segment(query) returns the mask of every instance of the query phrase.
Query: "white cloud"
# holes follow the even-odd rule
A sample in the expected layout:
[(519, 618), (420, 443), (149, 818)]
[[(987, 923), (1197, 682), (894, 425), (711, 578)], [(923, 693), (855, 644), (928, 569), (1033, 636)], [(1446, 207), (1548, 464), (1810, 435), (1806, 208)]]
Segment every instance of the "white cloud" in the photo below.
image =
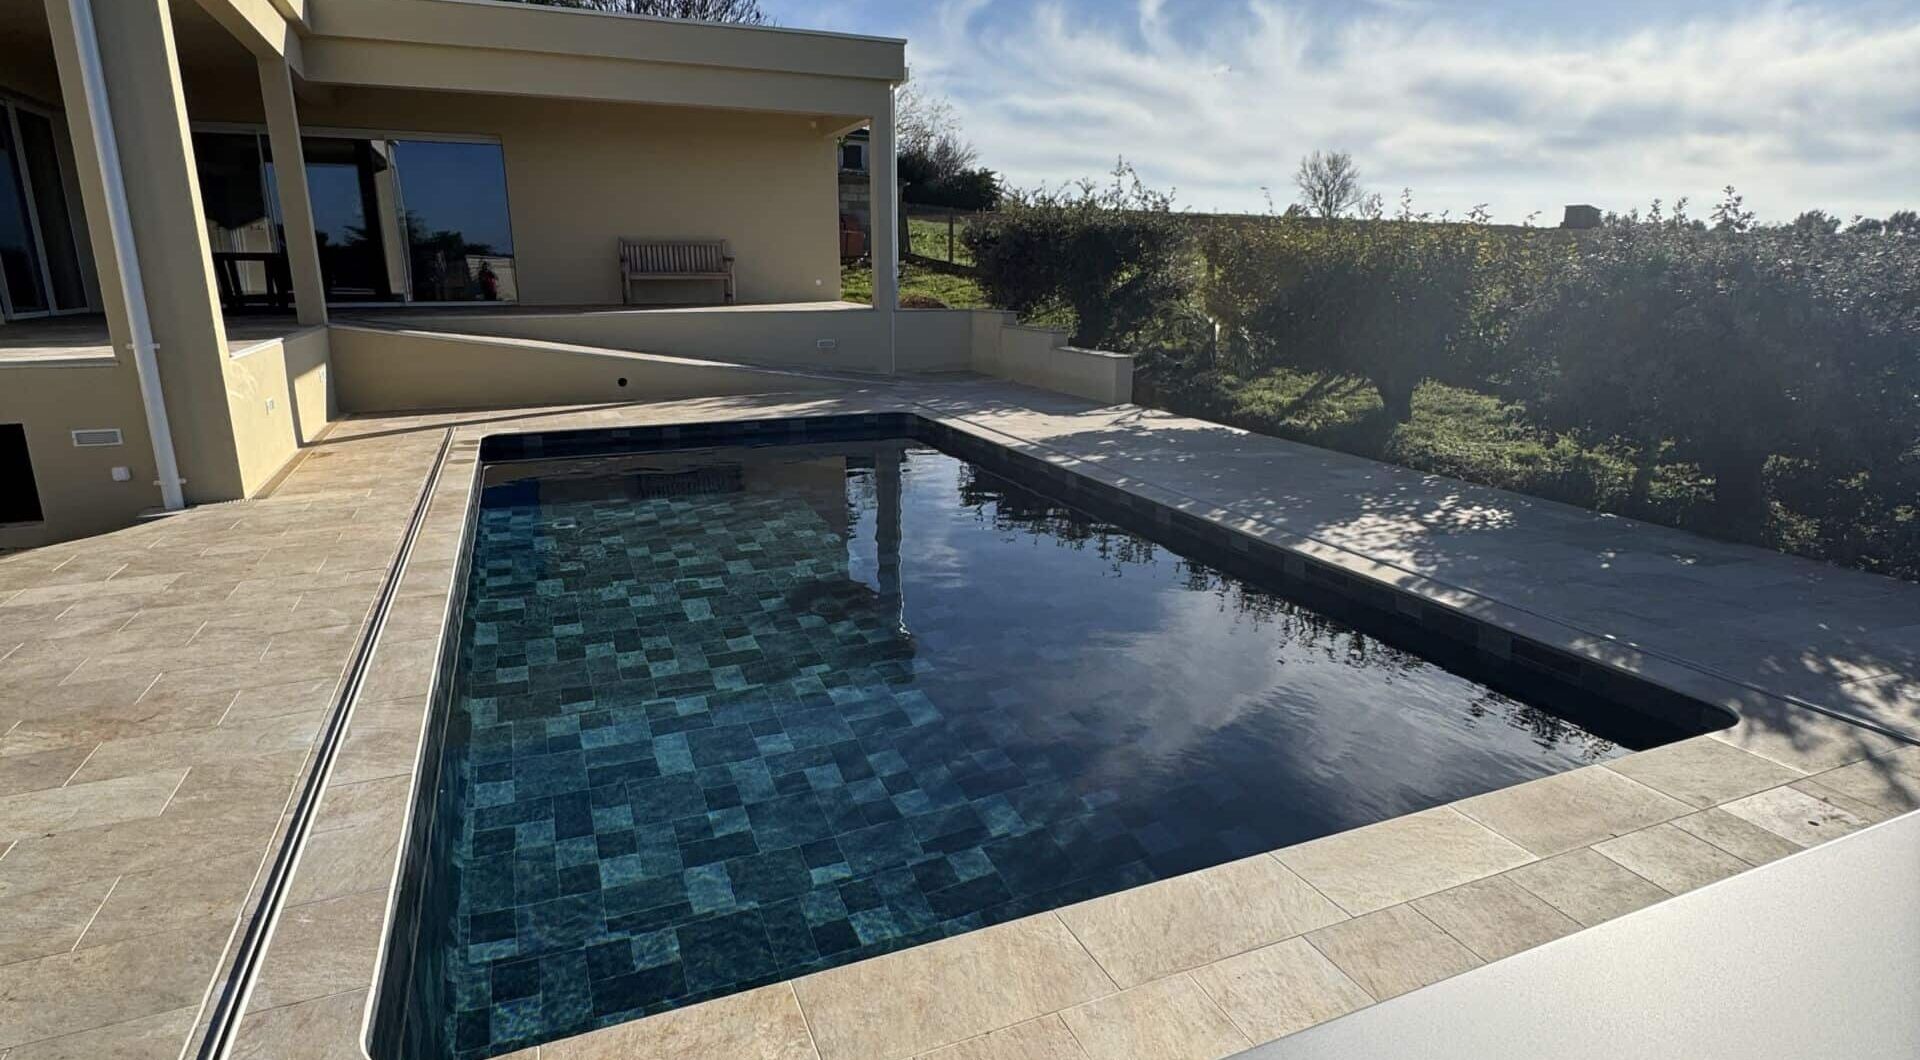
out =
[(1013, 16), (980, 0), (949, 0), (915, 29), (909, 51), (914, 75), (952, 98), (984, 161), (1023, 186), (1097, 175), (1123, 154), (1157, 185), (1178, 187), (1182, 203), (1198, 208), (1258, 209), (1263, 185), (1288, 202), (1297, 158), (1314, 147), (1351, 150), (1372, 187), (1391, 198), (1410, 185), (1421, 208), (1463, 210), (1483, 200), (1509, 222), (1537, 209), (1553, 224), (1563, 203), (1589, 201), (1612, 209), (1690, 194), (1700, 213), (1722, 185), (1736, 183), (1765, 217), (1788, 216), (1806, 207), (1878, 214), (1920, 202), (1920, 14), (1893, 21), (1803, 7), (1772, 7), (1569, 44), (1570, 38), (1401, 11), (1330, 20), (1294, 6), (1257, 0), (1201, 23), (1169, 18), (1160, 0), (1147, 0), (1097, 19), (1053, 2)]

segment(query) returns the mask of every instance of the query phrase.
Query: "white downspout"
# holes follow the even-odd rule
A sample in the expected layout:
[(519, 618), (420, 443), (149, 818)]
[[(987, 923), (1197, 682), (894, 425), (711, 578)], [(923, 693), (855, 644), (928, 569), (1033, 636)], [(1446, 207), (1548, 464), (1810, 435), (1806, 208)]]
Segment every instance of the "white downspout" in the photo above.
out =
[(170, 512), (184, 508), (184, 497), (156, 357), (156, 350), (133, 233), (116, 135), (114, 130), (90, 0), (69, 0), (83, 85), (92, 117), (90, 125), (105, 193), (107, 218), (118, 264), (117, 279), (128, 314), (131, 343), (164, 508)]

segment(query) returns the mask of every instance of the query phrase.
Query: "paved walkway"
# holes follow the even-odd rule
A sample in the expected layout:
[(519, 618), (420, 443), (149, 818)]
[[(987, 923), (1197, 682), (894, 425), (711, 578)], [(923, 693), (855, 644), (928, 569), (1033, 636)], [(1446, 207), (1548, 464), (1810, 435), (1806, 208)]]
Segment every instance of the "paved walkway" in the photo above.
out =
[(1234, 1051), (1280, 1025), (1253, 1023), (1277, 983), (1318, 982), (1317, 1019), (1467, 966), (1915, 805), (1920, 767), (1897, 740), (1829, 715), (1920, 738), (1920, 588), (1141, 410), (1105, 409), (999, 383), (855, 389), (843, 397), (729, 399), (619, 408), (352, 420), (340, 425), (268, 500), (205, 508), (131, 530), (0, 559), (0, 962), (0, 1058), (173, 1055), (196, 1030), (298, 778), (425, 476), (450, 427), (458, 444), (407, 572), (242, 1029), (242, 1056), (351, 1055), (361, 1029), (476, 440), (488, 431), (911, 407), (1230, 524), (1742, 711), (1737, 729), (1327, 840), (543, 1049), (542, 1056), (648, 1055), (662, 1042), (677, 1056), (901, 1057), (993, 1034), (941, 1057), (1138, 1055), (1169, 1034), (1200, 1056)]
[(1082, 460), (1118, 481), (1147, 484), (1187, 500), (1185, 507), (1230, 512), (1252, 530), (1298, 537), (1382, 567), (1375, 574), (1405, 583), (1417, 575), (1484, 616), (1503, 604), (1517, 625), (1527, 616), (1550, 623), (1593, 656), (1633, 664), (1627, 648), (1780, 697), (1812, 704), (1920, 740), (1920, 585), (1500, 491), (1165, 413), (1134, 408), (1087, 410), (1084, 403), (1032, 394), (1015, 408), (983, 395), (932, 399), (932, 407)]
[(438, 436), (385, 438), (379, 446), (321, 446), (267, 500), (205, 507), (125, 531), (0, 557), (0, 1055), (6, 1059), (177, 1056), (194, 1029), (265, 860), (277, 844), (284, 812), (419, 491)]

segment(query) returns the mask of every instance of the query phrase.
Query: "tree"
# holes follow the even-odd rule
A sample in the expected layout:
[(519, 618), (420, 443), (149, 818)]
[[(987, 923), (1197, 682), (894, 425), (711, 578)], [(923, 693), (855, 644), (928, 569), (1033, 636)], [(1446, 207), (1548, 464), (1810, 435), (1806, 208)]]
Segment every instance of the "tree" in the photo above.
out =
[(1111, 183), (1102, 185), (1090, 180), (1059, 189), (1009, 193), (1000, 208), (970, 223), (964, 236), (982, 286), (992, 305), (1027, 316), (1070, 311), (1075, 319), (1074, 345), (1123, 351), (1180, 308), (1190, 288), (1189, 223), (1173, 211), (1171, 196), (1145, 187), (1123, 159), (1113, 172)]
[(1834, 235), (1840, 231), (1841, 221), (1818, 208), (1802, 212), (1791, 223), (1790, 227), (1801, 234), (1810, 235)]
[(899, 154), (899, 177), (906, 184), (905, 199), (909, 202), (968, 210), (986, 210), (997, 204), (1000, 194), (998, 177), (991, 170), (976, 166), (977, 150), (964, 136), (957, 116), (949, 100), (925, 92), (911, 83), (901, 89), (896, 98), (896, 132)]
[(771, 24), (771, 20), (761, 9), (757, 0), (524, 0), (534, 4), (618, 13), (695, 20), (756, 25)]
[(1367, 198), (1361, 186), (1361, 175), (1350, 154), (1342, 151), (1324, 152), (1317, 150), (1302, 159), (1294, 179), (1300, 193), (1300, 202), (1308, 211), (1322, 218), (1338, 217), (1366, 202)]

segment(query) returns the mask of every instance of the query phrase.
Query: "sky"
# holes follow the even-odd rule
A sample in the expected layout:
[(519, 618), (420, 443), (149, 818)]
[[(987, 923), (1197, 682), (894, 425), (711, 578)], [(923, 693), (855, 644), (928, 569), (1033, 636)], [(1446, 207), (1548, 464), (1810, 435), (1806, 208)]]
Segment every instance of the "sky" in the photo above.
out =
[(1613, 211), (1686, 197), (1702, 216), (1732, 183), (1763, 220), (1784, 220), (1812, 207), (1846, 218), (1920, 207), (1920, 0), (1824, 0), (1789, 4), (1749, 0), (1596, 0), (1583, 4), (1486, 0), (761, 0), (781, 25), (907, 37), (910, 74), (923, 90), (949, 99), (983, 163), (1019, 187), (1033, 187), (1104, 174), (1123, 155), (1145, 179), (1190, 209), (1242, 211), (1285, 206), (1295, 198), (1292, 176), (1302, 155), (1315, 149), (1349, 151), (1368, 186), (1392, 204), (1410, 187), (1416, 210), (1459, 214), (1484, 203), (1500, 222), (1556, 224), (1565, 203), (1591, 203)]

